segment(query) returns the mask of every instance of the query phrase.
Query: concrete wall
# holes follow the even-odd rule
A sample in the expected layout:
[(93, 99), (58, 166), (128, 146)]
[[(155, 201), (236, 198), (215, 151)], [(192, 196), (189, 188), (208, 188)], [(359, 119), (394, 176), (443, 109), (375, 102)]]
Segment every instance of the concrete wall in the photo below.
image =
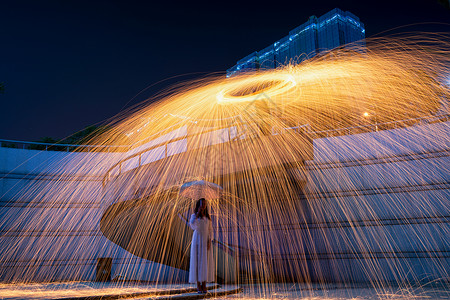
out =
[[(29, 280), (33, 281), (52, 280), (94, 280), (96, 272), (97, 257), (113, 257), (112, 277), (119, 275), (131, 279), (156, 280), (157, 276), (169, 278), (173, 276), (184, 278), (187, 274), (134, 256), (105, 238), (99, 228), (100, 218), (111, 203), (105, 199), (101, 175), (105, 173), (107, 168), (124, 155), (115, 153), (77, 153), (0, 148), (0, 254), (0, 280), (5, 281)], [(90, 167), (84, 167), (87, 160)]]
[[(368, 281), (375, 275), (367, 271), (368, 264), (375, 262), (383, 269), (385, 280), (395, 280), (398, 273), (405, 279), (434, 280), (446, 275), (449, 263), (449, 210), (450, 154), (449, 122), (355, 135), (314, 140), (314, 161), (308, 161), (309, 182), (306, 188), (305, 210), (310, 217), (307, 221), (311, 236), (309, 249), (316, 249), (316, 257), (310, 259), (311, 270), (317, 267), (331, 280)], [(113, 257), (113, 276), (120, 274), (133, 279), (155, 280), (157, 275), (185, 279), (187, 273), (164, 267), (134, 256), (106, 239), (99, 230), (99, 221), (103, 213), (115, 200), (105, 196), (108, 190), (102, 186), (101, 176), (112, 163), (123, 158), (123, 154), (105, 153), (98, 154), (58, 152), (0, 148), (0, 252), (4, 254), (0, 260), (0, 280), (10, 280), (16, 278), (39, 280), (71, 279), (92, 280), (95, 276), (96, 258), (101, 257)], [(59, 190), (72, 191), (68, 200), (60, 197)], [(88, 159), (95, 168), (78, 168)]]
[[(430, 281), (448, 278), (450, 243), (448, 236), (450, 229), (450, 139), (449, 122), (378, 132), (314, 140), (314, 161), (308, 162), (309, 178), (306, 190), (309, 230), (314, 248), (319, 258), (311, 263), (323, 270), (329, 270), (327, 277), (331, 280), (354, 281), (378, 280), (383, 279), (389, 281), (407, 280), (414, 281)], [(377, 265), (381, 266), (382, 274), (372, 272)], [(339, 270), (338, 274), (332, 270)]]

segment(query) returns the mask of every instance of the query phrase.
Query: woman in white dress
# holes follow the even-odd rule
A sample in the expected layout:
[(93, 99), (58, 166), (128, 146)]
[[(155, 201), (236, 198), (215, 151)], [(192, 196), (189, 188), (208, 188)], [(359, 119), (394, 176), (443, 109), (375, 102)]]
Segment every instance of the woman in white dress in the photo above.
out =
[(206, 282), (214, 282), (214, 269), (212, 256), (211, 243), (213, 234), (212, 229), (212, 222), (208, 212), (206, 200), (202, 198), (197, 201), (194, 213), (191, 215), (189, 223), (190, 227), (194, 230), (191, 246), (189, 278), (189, 283), (197, 283), (197, 288), (199, 293), (207, 293)]

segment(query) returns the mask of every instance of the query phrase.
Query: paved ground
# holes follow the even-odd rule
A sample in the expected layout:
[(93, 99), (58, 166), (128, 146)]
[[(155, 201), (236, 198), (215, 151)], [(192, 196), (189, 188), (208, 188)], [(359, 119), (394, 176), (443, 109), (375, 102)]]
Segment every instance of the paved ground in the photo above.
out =
[[(75, 299), (80, 300), (111, 299), (115, 299), (131, 297), (157, 296), (186, 293), (196, 291), (196, 287), (191, 284), (160, 285), (137, 283), (116, 283), (112, 282), (108, 283), (88, 282), (67, 282), (63, 283), (31, 284), (0, 284), (0, 299)], [(213, 289), (219, 286), (215, 284), (208, 285), (208, 289)]]
[(270, 289), (263, 289), (258, 285), (240, 285), (244, 292), (237, 294), (224, 297), (217, 297), (216, 300), (227, 299), (225, 300), (242, 299), (258, 300), (265, 299), (294, 299), (317, 300), (437, 300), (450, 299), (450, 285), (427, 286), (406, 288), (392, 287), (386, 287), (379, 290), (363, 285), (359, 286), (347, 287), (340, 285), (329, 285), (325, 287), (315, 284), (311, 285), (299, 284), (270, 284)]
[(66, 300), (73, 299), (79, 300), (118, 299), (146, 299), (169, 300), (214, 298), (215, 299), (296, 299), (319, 300), (376, 300), (380, 299), (387, 300), (435, 300), (450, 299), (450, 286), (442, 286), (434, 287), (428, 286), (405, 289), (390, 287), (377, 290), (371, 287), (359, 286), (348, 287), (336, 285), (321, 286), (317, 285), (293, 284), (271, 284), (267, 286), (255, 285), (241, 285), (240, 287), (232, 285), (208, 285), (210, 292), (206, 294), (198, 294), (194, 285), (183, 284), (171, 285), (161, 285), (137, 283), (107, 283), (85, 282), (68, 282), (66, 283), (36, 284), (0, 284), (0, 299), (62, 299)]
[(213, 298), (215, 299), (220, 298), (224, 299), (230, 295), (239, 294), (242, 290), (240, 287), (232, 285), (228, 285), (209, 290), (207, 294), (200, 294), (195, 291), (195, 292), (186, 293), (173, 295), (163, 295), (155, 297), (133, 298), (133, 300), (136, 299), (142, 300), (145, 299), (168, 300), (191, 300), (198, 299)]

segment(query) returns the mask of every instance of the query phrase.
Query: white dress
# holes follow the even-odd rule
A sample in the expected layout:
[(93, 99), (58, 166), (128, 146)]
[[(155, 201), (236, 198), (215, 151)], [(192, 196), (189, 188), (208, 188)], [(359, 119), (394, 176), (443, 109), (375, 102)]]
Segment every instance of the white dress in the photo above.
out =
[(190, 260), (189, 283), (204, 282), (214, 282), (214, 267), (212, 253), (212, 243), (209, 251), (207, 249), (207, 245), (208, 239), (212, 240), (213, 235), (212, 228), (212, 224), (211, 220), (205, 217), (199, 219), (195, 217), (193, 213), (190, 218), (189, 225), (194, 231), (192, 239)]

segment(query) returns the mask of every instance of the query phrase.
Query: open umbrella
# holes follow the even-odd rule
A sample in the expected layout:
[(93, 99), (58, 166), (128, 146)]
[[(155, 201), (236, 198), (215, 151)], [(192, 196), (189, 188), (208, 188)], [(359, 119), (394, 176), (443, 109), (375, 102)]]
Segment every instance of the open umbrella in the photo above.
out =
[(179, 194), (182, 196), (193, 199), (205, 198), (206, 199), (215, 199), (220, 198), (221, 193), (223, 189), (221, 186), (214, 183), (201, 180), (198, 181), (194, 181), (185, 183), (181, 186)]

